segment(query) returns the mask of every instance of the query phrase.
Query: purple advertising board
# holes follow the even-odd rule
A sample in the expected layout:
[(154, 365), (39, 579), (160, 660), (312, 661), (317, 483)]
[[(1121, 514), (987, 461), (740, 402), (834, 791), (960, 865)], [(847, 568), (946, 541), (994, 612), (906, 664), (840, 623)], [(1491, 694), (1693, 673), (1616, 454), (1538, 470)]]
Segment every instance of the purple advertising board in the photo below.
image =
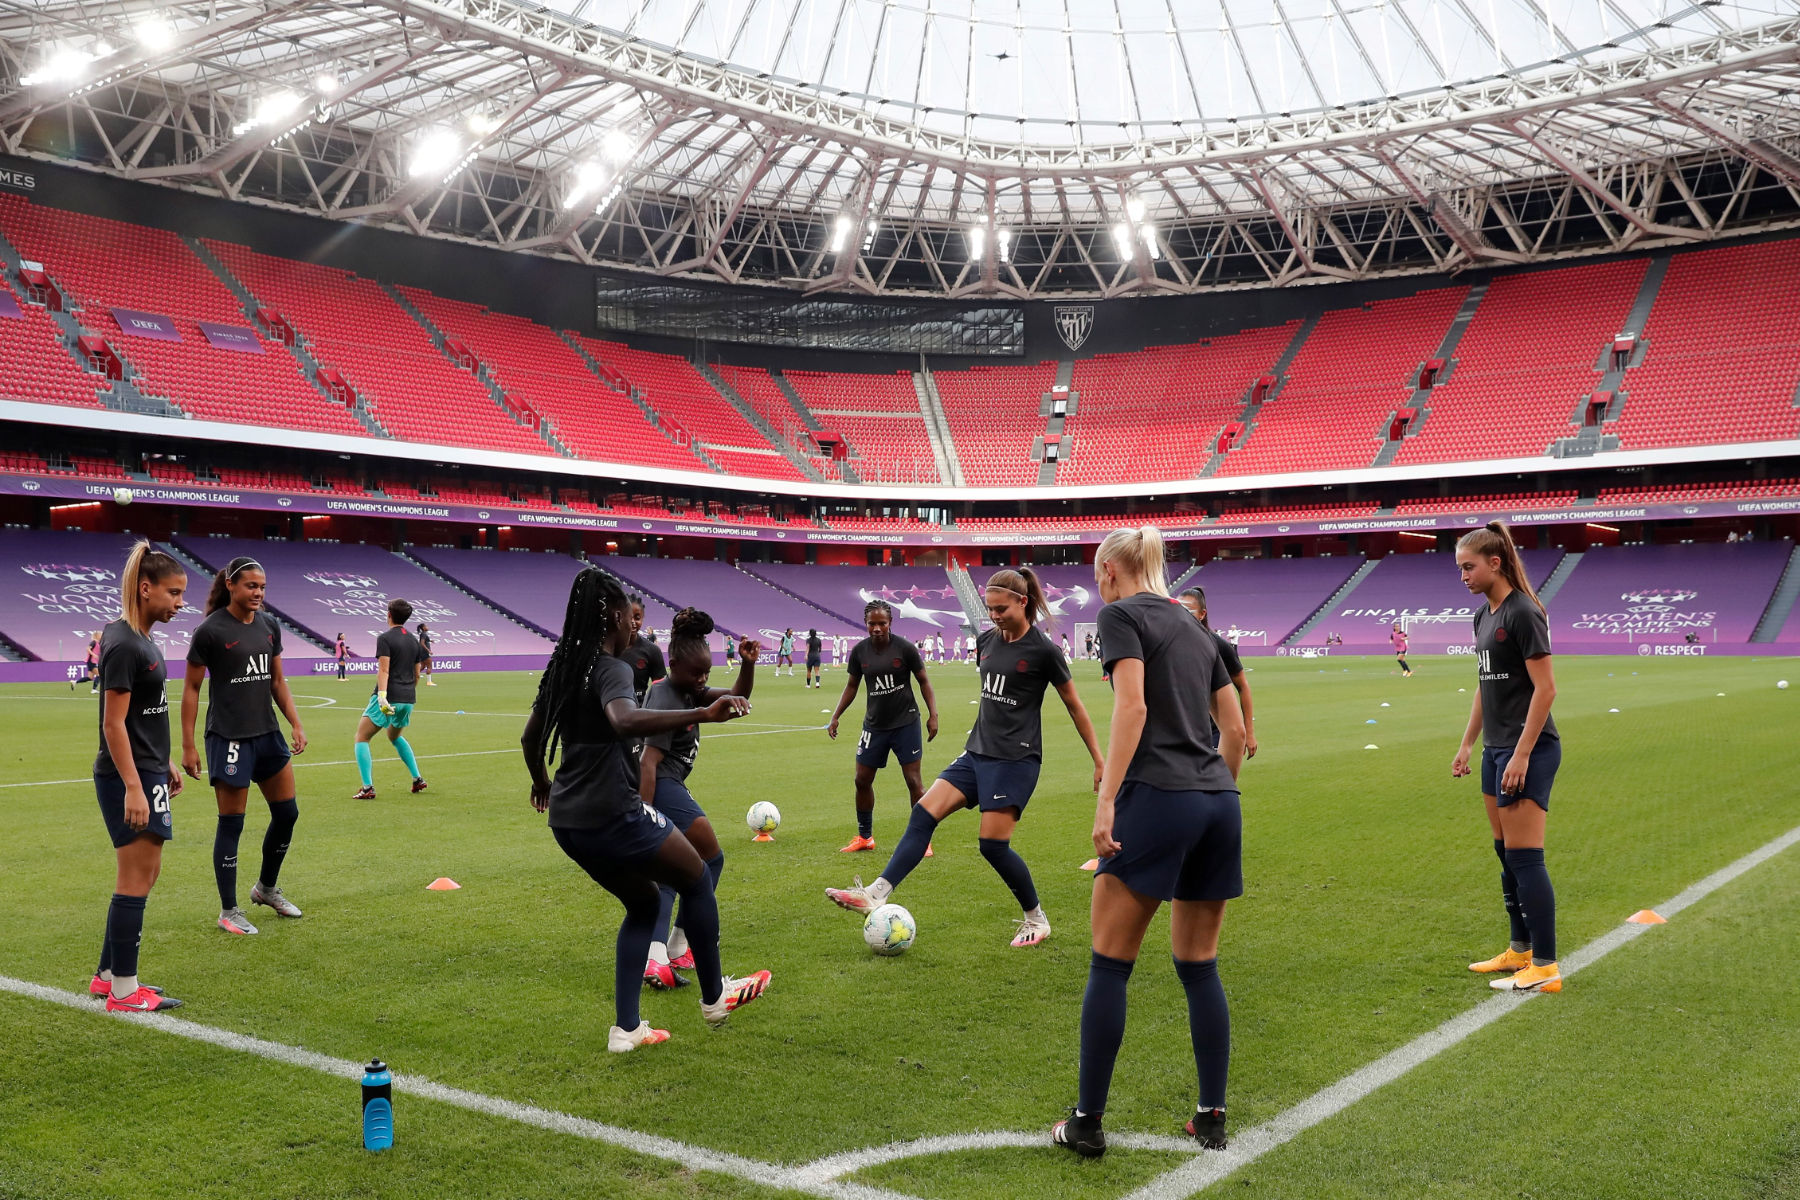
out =
[(121, 331), (127, 334), (151, 339), (178, 342), (183, 340), (171, 318), (163, 315), (115, 307), (111, 311)]
[[(723, 538), (788, 543), (899, 546), (1062, 545), (1099, 543), (1108, 531), (1090, 530), (1050, 533), (1027, 527), (1011, 533), (943, 531), (864, 533), (830, 529), (741, 525), (685, 519), (578, 513), (557, 509), (527, 509), (497, 505), (486, 507), (427, 499), (405, 501), (322, 492), (248, 491), (202, 484), (163, 484), (130, 483), (134, 500), (157, 504), (442, 521), (454, 523)], [(1800, 496), (1710, 502), (1530, 511), (1518, 509), (1475, 515), (1465, 513), (1310, 522), (1263, 523), (1234, 521), (1161, 526), (1166, 542), (1275, 536), (1298, 536), (1403, 530), (1465, 530), (1499, 518), (1516, 525), (1607, 523), (1702, 518), (1741, 518), (1800, 513)], [(0, 474), (0, 494), (28, 495), (51, 499), (112, 500), (119, 483), (48, 474)]]
[(253, 329), (202, 321), (197, 323), (200, 330), (212, 347), (239, 352), (261, 354), (265, 352)]

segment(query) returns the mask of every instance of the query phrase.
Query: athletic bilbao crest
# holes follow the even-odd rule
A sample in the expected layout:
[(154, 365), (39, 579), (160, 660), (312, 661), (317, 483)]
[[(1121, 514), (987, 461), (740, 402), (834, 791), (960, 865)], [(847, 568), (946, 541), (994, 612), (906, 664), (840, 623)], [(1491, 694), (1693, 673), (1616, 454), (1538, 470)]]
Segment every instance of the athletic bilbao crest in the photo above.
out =
[(1070, 351), (1077, 351), (1087, 339), (1093, 327), (1095, 312), (1094, 305), (1060, 305), (1054, 307), (1053, 313), (1058, 333)]

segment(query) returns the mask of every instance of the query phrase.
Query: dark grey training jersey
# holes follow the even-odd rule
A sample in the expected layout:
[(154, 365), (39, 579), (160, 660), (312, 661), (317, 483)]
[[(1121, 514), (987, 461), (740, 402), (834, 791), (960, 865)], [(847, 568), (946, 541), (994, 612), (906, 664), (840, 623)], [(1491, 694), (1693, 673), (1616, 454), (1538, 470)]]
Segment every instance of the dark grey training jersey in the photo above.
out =
[(633, 675), (633, 693), (639, 705), (643, 707), (650, 684), (666, 676), (666, 664), (663, 653), (657, 643), (639, 634), (621, 657), (631, 668)]
[[(1531, 600), (1516, 589), (1503, 600), (1496, 611), (1484, 604), (1478, 605), (1473, 619), (1477, 655), (1479, 690), (1483, 715), (1483, 744), (1490, 748), (1514, 748), (1521, 736), (1535, 687), (1527, 671), (1526, 660), (1551, 654), (1551, 641), (1546, 617)], [(1539, 738), (1560, 740), (1553, 717), (1548, 716)]]
[(981, 693), (977, 716), (966, 743), (967, 751), (987, 757), (1011, 761), (1042, 758), (1041, 711), (1046, 689), (1067, 682), (1072, 675), (1059, 649), (1037, 627), (1030, 627), (1017, 641), (1007, 642), (997, 629), (987, 629), (976, 640)]
[(586, 685), (563, 721), (559, 761), (549, 794), (548, 823), (551, 828), (588, 829), (601, 827), (641, 803), (638, 789), (637, 763), (629, 742), (613, 726), (604, 709), (618, 699), (633, 700), (631, 667), (620, 659), (603, 654), (598, 657)]
[(121, 619), (108, 624), (102, 632), (99, 657), (99, 686), (102, 693), (99, 719), (100, 739), (94, 772), (111, 777), (119, 774), (105, 741), (105, 693), (123, 691), (131, 693), (124, 722), (133, 761), (145, 789), (166, 781), (170, 768), (170, 738), (166, 686), (167, 672), (163, 654), (154, 642)]
[[(683, 728), (658, 734), (644, 739), (644, 746), (659, 748), (664, 753), (657, 766), (656, 777), (684, 782), (692, 770), (697, 756), (699, 737), (696, 723)], [(692, 693), (677, 689), (671, 681), (665, 678), (650, 685), (643, 707), (648, 710), (679, 711), (701, 707), (701, 698)]]
[(1165, 791), (1235, 791), (1239, 789), (1221, 755), (1212, 745), (1211, 697), (1215, 691), (1231, 686), (1215, 640), (1178, 602), (1145, 591), (1108, 604), (1100, 611), (1097, 622), (1109, 675), (1120, 660), (1135, 659), (1144, 662), (1144, 689), (1147, 712), (1144, 729), (1124, 779)]
[(377, 638), (376, 657), (389, 657), (387, 697), (391, 704), (416, 703), (417, 666), (426, 656), (416, 637), (402, 627), (390, 627)]
[(1236, 646), (1222, 635), (1208, 627), (1207, 631), (1213, 638), (1221, 660), (1228, 676), (1235, 677), (1243, 672), (1240, 654)]
[(209, 676), (209, 703), (204, 732), (231, 740), (246, 740), (279, 730), (272, 700), (273, 663), (283, 653), (279, 625), (266, 612), (254, 612), (249, 623), (240, 621), (225, 607), (208, 615), (194, 631), (186, 663), (206, 668)]
[(885, 730), (903, 727), (918, 720), (918, 710), (912, 687), (912, 680), (915, 673), (923, 670), (923, 661), (915, 645), (901, 636), (890, 635), (887, 646), (877, 651), (872, 638), (864, 638), (852, 649), (846, 668), (850, 681), (866, 681), (867, 696), (863, 728), (869, 730)]

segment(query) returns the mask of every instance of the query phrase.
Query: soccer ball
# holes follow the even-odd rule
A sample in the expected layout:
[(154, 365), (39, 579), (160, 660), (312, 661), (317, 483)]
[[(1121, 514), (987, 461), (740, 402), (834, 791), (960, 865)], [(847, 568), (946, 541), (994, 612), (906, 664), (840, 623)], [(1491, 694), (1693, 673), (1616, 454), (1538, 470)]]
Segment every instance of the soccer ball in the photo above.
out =
[(863, 928), (865, 943), (879, 956), (895, 956), (901, 954), (912, 945), (916, 937), (916, 925), (909, 911), (899, 904), (883, 904), (866, 917)]
[(772, 803), (767, 801), (759, 801), (752, 805), (746, 814), (746, 822), (750, 830), (754, 833), (771, 834), (779, 828), (781, 821), (779, 809)]
[(1778, 689), (1785, 690), (1789, 688), (1789, 682), (1786, 680), (1780, 680), (1777, 684)]
[(119, 487), (114, 490), (113, 497), (116, 503), (122, 505), (127, 505), (133, 502), (134, 496), (132, 489), (125, 487)]

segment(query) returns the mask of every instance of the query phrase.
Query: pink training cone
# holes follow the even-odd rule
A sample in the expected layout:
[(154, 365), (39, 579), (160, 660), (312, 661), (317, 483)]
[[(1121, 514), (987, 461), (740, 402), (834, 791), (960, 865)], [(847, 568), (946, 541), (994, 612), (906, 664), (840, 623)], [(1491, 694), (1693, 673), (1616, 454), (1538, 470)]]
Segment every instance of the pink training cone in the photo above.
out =
[(447, 877), (439, 877), (427, 885), (427, 890), (441, 891), (460, 890), (461, 886), (453, 880)]
[(1095, 858), (1087, 861), (1079, 867), (1081, 870), (1091, 872), (1096, 871), (1099, 864), (1099, 859)]
[(1667, 923), (1667, 919), (1652, 910), (1644, 909), (1633, 914), (1627, 919), (1629, 923), (1644, 925), (1658, 925)]

